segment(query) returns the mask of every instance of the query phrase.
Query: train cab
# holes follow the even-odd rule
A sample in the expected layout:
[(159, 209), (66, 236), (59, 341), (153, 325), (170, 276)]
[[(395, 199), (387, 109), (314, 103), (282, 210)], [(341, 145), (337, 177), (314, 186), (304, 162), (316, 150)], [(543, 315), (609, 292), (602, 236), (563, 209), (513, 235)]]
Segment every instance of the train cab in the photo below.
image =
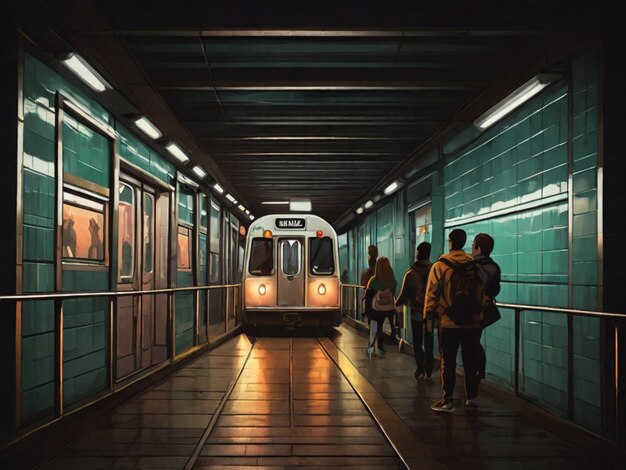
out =
[(243, 271), (243, 324), (254, 326), (267, 325), (302, 326), (308, 325), (323, 326), (338, 326), (341, 322), (338, 245), (336, 232), (329, 223), (317, 216), (308, 214), (280, 214), (261, 217), (250, 225), (246, 242)]

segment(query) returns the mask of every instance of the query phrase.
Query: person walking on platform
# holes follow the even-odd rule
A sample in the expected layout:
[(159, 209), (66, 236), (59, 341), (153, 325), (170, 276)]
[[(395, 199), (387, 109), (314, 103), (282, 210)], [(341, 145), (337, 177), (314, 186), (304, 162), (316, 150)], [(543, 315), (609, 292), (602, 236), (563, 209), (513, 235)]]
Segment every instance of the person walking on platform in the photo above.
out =
[[(426, 287), (429, 273), (432, 266), (430, 259), (431, 245), (427, 242), (422, 242), (417, 246), (415, 263), (407, 270), (404, 276), (400, 293), (396, 301), (396, 306), (409, 305), (411, 309), (411, 318), (413, 349), (417, 368), (414, 374), (416, 379), (431, 376), (433, 365), (433, 341), (432, 324), (429, 331), (426, 331), (423, 316)], [(422, 348), (422, 341), (425, 346)]]
[[(500, 293), (500, 288), (501, 271), (499, 266), (490, 256), (494, 246), (494, 239), (489, 235), (484, 233), (480, 233), (475, 236), (472, 246), (472, 255), (478, 266), (479, 275), (481, 279), (484, 296), (483, 304), (485, 309), (489, 308), (490, 304), (494, 303), (496, 296)], [(486, 375), (486, 355), (481, 343), (480, 377), (484, 379)]]
[(453, 396), (456, 379), (456, 358), (459, 346), (461, 346), (464, 371), (466, 402), (467, 407), (472, 406), (477, 396), (481, 377), (480, 367), (481, 347), (480, 342), (483, 293), (477, 266), (472, 257), (462, 250), (467, 238), (465, 231), (455, 228), (449, 234), (448, 240), (450, 252), (441, 256), (434, 264), (429, 274), (425, 297), (424, 318), (429, 319), (437, 315), (440, 331), (439, 340), (441, 375), (443, 398), (431, 406), (432, 411), (450, 412), (454, 410)]
[[(394, 299), (397, 283), (389, 261), (387, 257), (382, 257), (377, 260), (374, 275), (369, 281), (364, 296), (364, 303), (366, 313), (370, 322), (370, 330), (369, 341), (366, 353), (370, 358), (375, 354), (379, 357), (385, 357), (385, 352), (382, 346), (383, 323), (387, 315), (395, 310), (395, 304)], [(376, 352), (374, 348), (376, 340), (378, 340), (378, 347)]]
[(374, 245), (368, 245), (368, 267), (361, 272), (360, 279), (360, 286), (366, 287), (370, 279), (374, 274), (376, 262), (378, 257), (378, 248)]
[[(363, 295), (370, 280), (374, 275), (377, 257), (378, 257), (378, 251), (376, 245), (368, 245), (368, 267), (361, 272), (359, 285), (363, 287)], [(361, 305), (361, 317), (366, 316), (366, 310), (364, 300), (362, 300)], [(371, 322), (371, 320), (368, 316), (368, 326)], [(362, 298), (364, 299), (364, 295)]]

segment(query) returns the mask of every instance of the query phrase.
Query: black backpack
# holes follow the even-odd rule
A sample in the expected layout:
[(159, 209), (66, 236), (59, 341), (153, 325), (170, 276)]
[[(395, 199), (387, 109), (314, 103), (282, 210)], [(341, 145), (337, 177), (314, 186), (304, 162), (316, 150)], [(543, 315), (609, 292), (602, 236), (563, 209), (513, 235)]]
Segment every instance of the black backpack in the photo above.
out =
[(481, 313), (483, 306), (483, 297), (482, 282), (478, 270), (477, 263), (472, 261), (462, 264), (456, 264), (442, 257), (441, 261), (453, 270), (450, 279), (450, 305), (446, 308), (445, 313), (453, 322), (459, 325), (470, 325), (473, 321), (473, 316)]

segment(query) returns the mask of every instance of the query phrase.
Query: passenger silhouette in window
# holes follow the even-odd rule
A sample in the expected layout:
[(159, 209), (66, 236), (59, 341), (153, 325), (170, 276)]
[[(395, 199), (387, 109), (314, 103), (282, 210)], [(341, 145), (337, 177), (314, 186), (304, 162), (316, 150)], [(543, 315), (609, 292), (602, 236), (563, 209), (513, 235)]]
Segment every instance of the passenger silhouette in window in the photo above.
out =
[(100, 237), (99, 232), (100, 227), (94, 218), (91, 218), (89, 222), (89, 231), (91, 238), (91, 242), (90, 246), (88, 250), (88, 259), (95, 259), (99, 260), (103, 258), (102, 254), (103, 250), (103, 246), (102, 241)]
[(70, 258), (76, 257), (76, 249), (77, 241), (76, 232), (74, 226), (75, 222), (74, 221), (72, 212), (68, 209), (64, 210), (63, 229), (63, 257)]

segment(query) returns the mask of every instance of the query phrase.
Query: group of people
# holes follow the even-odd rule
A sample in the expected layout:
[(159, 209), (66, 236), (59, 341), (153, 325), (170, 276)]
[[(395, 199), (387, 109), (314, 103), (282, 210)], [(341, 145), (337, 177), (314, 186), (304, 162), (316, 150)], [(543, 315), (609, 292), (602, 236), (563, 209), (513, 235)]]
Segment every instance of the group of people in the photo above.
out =
[(379, 256), (375, 245), (368, 246), (368, 268), (361, 274), (361, 285), (365, 287), (363, 298), (363, 310), (370, 325), (370, 334), (366, 353), (370, 358), (374, 355), (384, 357), (382, 330), (385, 319), (389, 319), (393, 331), (393, 318), (396, 310), (401, 310), (404, 305), (410, 307), (413, 345), (416, 364), (415, 378), (420, 379), (431, 376), (433, 368), (434, 323), (437, 322), (440, 359), (440, 370), (443, 398), (431, 406), (433, 411), (449, 412), (454, 410), (453, 394), (456, 380), (456, 356), (461, 346), (465, 378), (465, 408), (475, 408), (480, 382), (485, 377), (486, 357), (480, 339), (484, 325), (484, 313), (492, 306), (500, 290), (500, 267), (490, 258), (494, 245), (494, 240), (489, 234), (477, 233), (472, 243), (471, 255), (463, 250), (468, 235), (461, 229), (453, 229), (448, 236), (449, 252), (441, 255), (435, 263), (430, 262), (431, 245), (427, 242), (420, 243), (416, 249), (416, 260), (404, 275), (399, 295), (395, 297), (397, 283), (388, 258)]

